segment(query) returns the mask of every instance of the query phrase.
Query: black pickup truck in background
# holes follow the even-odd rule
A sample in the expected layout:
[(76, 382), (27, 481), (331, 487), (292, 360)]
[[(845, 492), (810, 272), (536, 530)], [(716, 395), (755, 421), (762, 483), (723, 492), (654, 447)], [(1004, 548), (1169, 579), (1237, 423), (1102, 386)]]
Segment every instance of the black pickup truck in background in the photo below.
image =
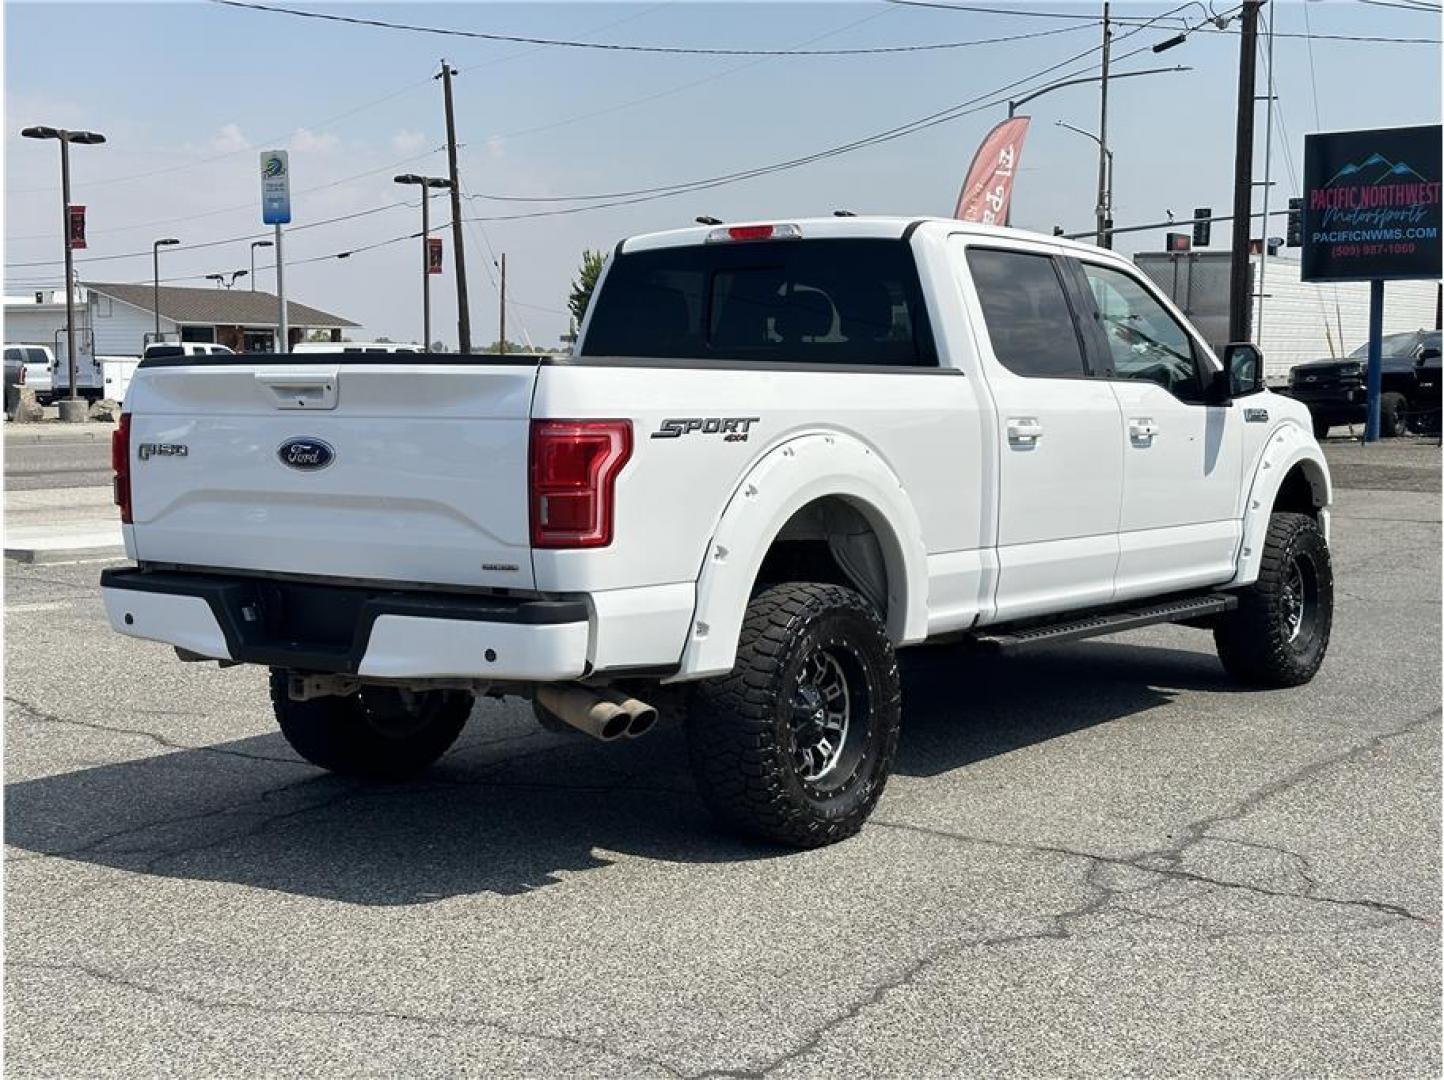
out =
[[(1409, 432), (1430, 433), (1439, 431), (1441, 402), (1439, 372), (1441, 331), (1418, 330), (1384, 336), (1382, 344), (1382, 386), (1380, 430), (1383, 437), (1395, 437)], [(1344, 359), (1320, 360), (1297, 365), (1290, 371), (1288, 388), (1284, 392), (1307, 405), (1312, 418), (1315, 436), (1322, 439), (1334, 425), (1363, 423), (1366, 418), (1366, 376), (1368, 347), (1365, 343)]]

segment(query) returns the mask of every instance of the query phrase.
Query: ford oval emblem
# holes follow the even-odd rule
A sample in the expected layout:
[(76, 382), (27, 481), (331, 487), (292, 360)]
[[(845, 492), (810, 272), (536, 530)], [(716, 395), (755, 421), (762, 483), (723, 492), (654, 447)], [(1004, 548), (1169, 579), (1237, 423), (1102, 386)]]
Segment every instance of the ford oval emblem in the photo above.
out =
[(333, 448), (323, 440), (312, 438), (292, 438), (283, 443), (278, 450), (278, 456), (281, 462), (287, 466), (301, 471), (315, 471), (326, 468), (333, 462), (335, 456)]

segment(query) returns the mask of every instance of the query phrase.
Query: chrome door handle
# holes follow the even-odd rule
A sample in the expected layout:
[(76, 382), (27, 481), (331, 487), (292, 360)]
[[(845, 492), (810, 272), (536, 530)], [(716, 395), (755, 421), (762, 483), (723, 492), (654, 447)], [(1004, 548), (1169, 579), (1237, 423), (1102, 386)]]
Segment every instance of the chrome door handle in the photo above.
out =
[(1159, 434), (1159, 429), (1150, 418), (1131, 418), (1128, 424), (1129, 436), (1132, 441), (1145, 443), (1151, 442), (1153, 438)]
[(1009, 418), (1006, 424), (1007, 437), (1010, 444), (1015, 446), (1030, 447), (1036, 444), (1043, 434), (1043, 428), (1041, 424), (1036, 418), (1027, 417)]

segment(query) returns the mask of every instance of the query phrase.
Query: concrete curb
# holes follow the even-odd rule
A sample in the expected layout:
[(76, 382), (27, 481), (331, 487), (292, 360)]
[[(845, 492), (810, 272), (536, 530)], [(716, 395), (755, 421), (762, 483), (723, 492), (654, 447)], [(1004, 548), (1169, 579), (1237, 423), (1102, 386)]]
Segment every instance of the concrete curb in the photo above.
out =
[(7, 423), (4, 432), (4, 444), (9, 445), (30, 445), (55, 441), (108, 441), (116, 427), (114, 423), (89, 422), (79, 423), (62, 423), (58, 421), (35, 421), (37, 422)]
[(17, 562), (35, 565), (87, 561), (104, 561), (125, 558), (126, 554), (123, 543), (117, 544), (101, 544), (90, 546), (60, 547), (18, 546), (5, 548), (3, 557)]
[(36, 564), (114, 559), (125, 557), (124, 543), (119, 524), (84, 522), (68, 525), (42, 527), (24, 526), (8, 529), (4, 541), (4, 557), (23, 563)]

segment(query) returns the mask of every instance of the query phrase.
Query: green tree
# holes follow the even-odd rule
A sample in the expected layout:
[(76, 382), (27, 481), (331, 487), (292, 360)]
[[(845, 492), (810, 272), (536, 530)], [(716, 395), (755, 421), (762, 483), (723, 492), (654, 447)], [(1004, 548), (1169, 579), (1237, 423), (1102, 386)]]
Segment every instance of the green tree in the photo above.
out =
[(603, 252), (584, 249), (577, 279), (572, 282), (568, 306), (576, 322), (579, 326), (584, 318), (592, 294), (604, 263), (604, 256)]

